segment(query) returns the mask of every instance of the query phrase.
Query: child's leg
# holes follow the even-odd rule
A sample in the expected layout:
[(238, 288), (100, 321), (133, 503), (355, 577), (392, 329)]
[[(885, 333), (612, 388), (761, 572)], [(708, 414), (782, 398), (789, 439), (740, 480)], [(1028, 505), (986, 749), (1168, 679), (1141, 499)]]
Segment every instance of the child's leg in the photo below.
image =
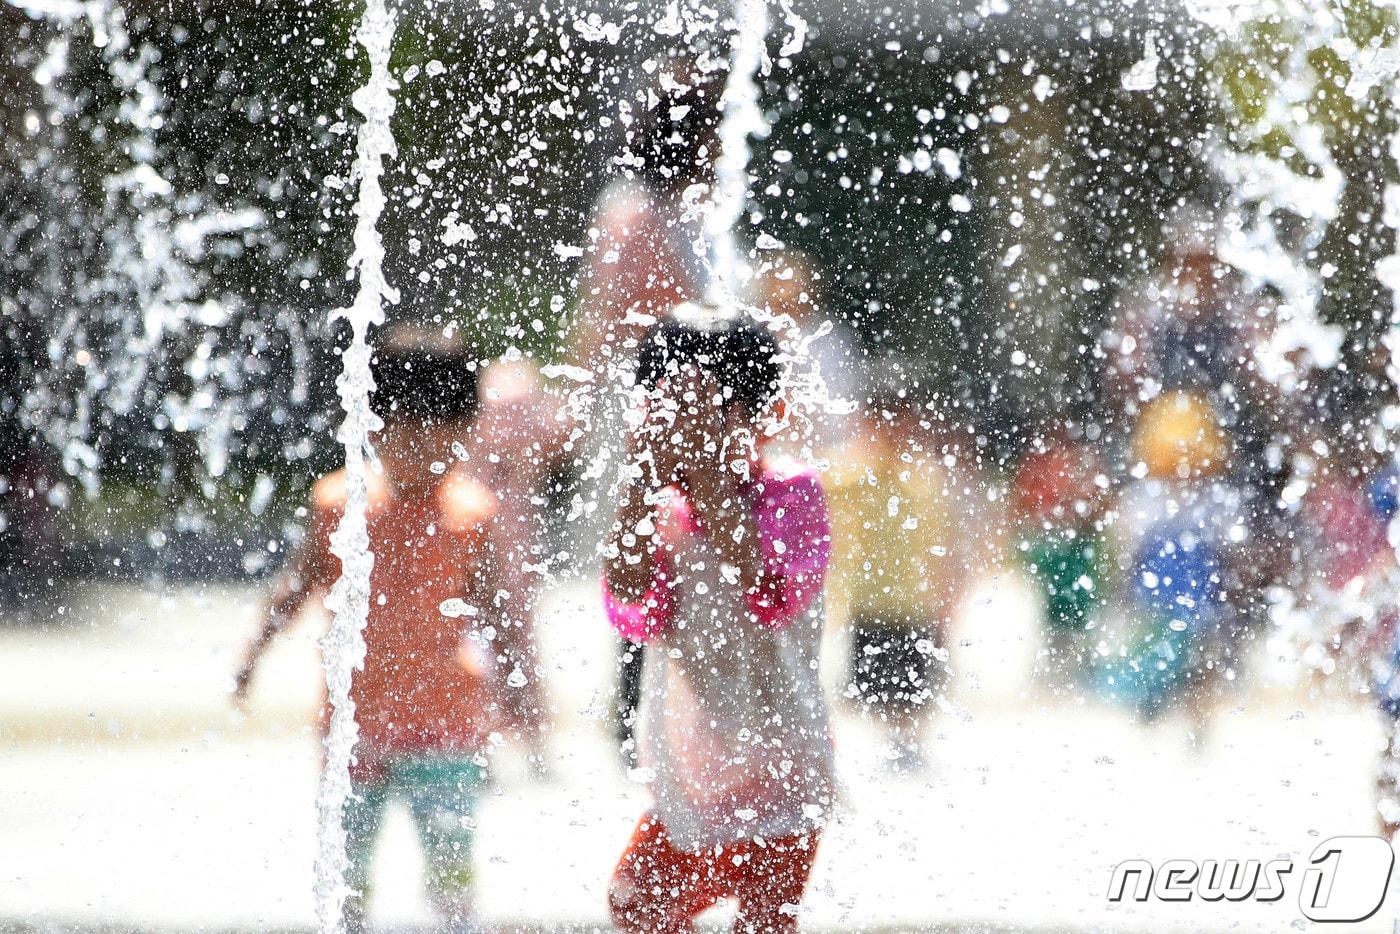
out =
[(635, 755), (633, 745), (636, 721), (641, 698), (642, 680), (644, 661), (644, 646), (619, 639), (618, 648), (618, 674), (615, 731), (616, 738), (626, 760), (631, 761)]
[(938, 622), (910, 621), (891, 636), (892, 648), (890, 662), (892, 685), (892, 714), (897, 722), (901, 743), (916, 748), (922, 742), (922, 730), (929, 706), (942, 688), (945, 669), (932, 653), (942, 644), (938, 632)]
[(346, 853), (348, 865), (346, 881), (351, 893), (346, 900), (344, 910), (348, 931), (352, 934), (363, 930), (368, 893), (373, 852), (388, 795), (387, 783), (382, 780), (368, 781), (357, 780), (352, 783), (352, 793), (343, 810), (343, 824), (346, 835)]
[(852, 679), (866, 709), (880, 720), (885, 733), (890, 766), (899, 770), (918, 766), (922, 760), (920, 746), (923, 712), (933, 695), (933, 686), (929, 678), (933, 657), (918, 649), (921, 639), (933, 644), (929, 628), (921, 622), (899, 617), (882, 618), (862, 617), (857, 621), (853, 634)]
[(879, 633), (870, 625), (864, 616), (855, 616), (850, 623), (849, 666), (846, 696), (852, 699), (861, 710), (868, 710), (873, 686), (873, 674), (871, 668), (871, 656), (879, 651)]
[(641, 819), (627, 848), (616, 867), (609, 889), (609, 907), (614, 925), (625, 934), (682, 934), (691, 930), (691, 921), (718, 899), (713, 861), (702, 854), (691, 854), (676, 849), (670, 842), (663, 825), (650, 813)]
[(473, 921), (473, 869), (472, 848), (475, 826), (474, 814), (476, 801), (484, 781), (481, 768), (465, 756), (455, 754), (405, 760), (394, 765), (394, 781), (405, 793), (424, 850), (426, 865), (426, 890), (432, 907), (452, 930), (465, 927)]
[(818, 838), (815, 832), (803, 835), (769, 840), (766, 845), (744, 844), (734, 848), (743, 861), (736, 868), (727, 854), (720, 862), (721, 871), (732, 866), (734, 892), (739, 904), (733, 930), (736, 934), (782, 934), (799, 930), (797, 913), (815, 858)]
[(1400, 720), (1387, 717), (1385, 721), (1386, 742), (1377, 762), (1376, 775), (1376, 801), (1378, 822), (1381, 834), (1388, 840), (1394, 840), (1400, 827)]

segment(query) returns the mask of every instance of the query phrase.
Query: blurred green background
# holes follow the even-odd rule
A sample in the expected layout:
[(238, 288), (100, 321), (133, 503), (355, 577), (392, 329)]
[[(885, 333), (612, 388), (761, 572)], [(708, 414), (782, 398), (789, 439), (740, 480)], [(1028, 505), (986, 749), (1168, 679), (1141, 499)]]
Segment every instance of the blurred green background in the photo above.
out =
[[(130, 43), (119, 53), (82, 16), (69, 26), (0, 4), (6, 53), (0, 61), (0, 303), (4, 309), (4, 446), (12, 451), (46, 448), (60, 475), (70, 534), (248, 523), (247, 501), (274, 489), (253, 526), (281, 536), (310, 475), (333, 465), (335, 333), (327, 313), (345, 300), (353, 183), (347, 178), (357, 119), (348, 102), (366, 67), (352, 42), (355, 4), (134, 2), (115, 10)], [(1291, 65), (1287, 52), (1317, 24), (1281, 16), (1216, 34), (1172, 4), (1125, 7), (1103, 3), (1068, 12), (1050, 4), (978, 19), (972, 5), (814, 6), (807, 48), (775, 65), (762, 84), (772, 134), (755, 142), (748, 237), (761, 230), (812, 255), (822, 269), (827, 314), (848, 324), (867, 351), (917, 356), (996, 466), (1036, 434), (1067, 419), (1102, 420), (1092, 347), (1122, 288), (1158, 263), (1163, 219), (1183, 196), (1222, 204), (1229, 195), (1208, 167), (1211, 144), (1292, 156), (1277, 132), (1258, 127)], [(555, 358), (573, 309), (578, 260), (560, 248), (585, 243), (593, 199), (610, 178), (619, 138), (618, 99), (637, 88), (642, 62), (665, 47), (646, 15), (591, 3), (530, 7), (497, 1), (491, 13), (457, 4), (402, 4), (396, 50), (398, 159), (388, 168), (387, 273), (404, 297), (395, 314), (461, 321), (489, 357), (514, 347), (545, 362)], [(1381, 188), (1394, 173), (1385, 145), (1394, 121), (1379, 89), (1356, 101), (1336, 92), (1350, 78), (1348, 50), (1389, 46), (1394, 15), (1363, 3), (1344, 8), (1341, 37), (1309, 57), (1311, 98), (1298, 102), (1302, 122), (1319, 122), (1347, 183), (1342, 208), (1320, 244), (1299, 250), (1299, 262), (1331, 269), (1322, 312), (1347, 326), (1348, 405), (1368, 419), (1388, 396), (1378, 341), (1389, 325), (1389, 296), (1371, 274), (1392, 239), (1381, 219)], [(161, 336), (132, 406), (119, 411), (85, 359), (116, 359), (142, 294), (110, 269), (113, 254), (155, 214), (157, 225), (251, 207), (263, 222), (181, 261), (198, 273), (190, 303), (216, 301), (223, 315)], [(206, 435), (170, 411), (172, 397), (226, 415), (228, 463), (211, 472)], [(1148, 93), (1124, 90), (1119, 75), (1142, 55), (1143, 28), (1159, 31), (1159, 84)], [(154, 203), (114, 192), (109, 180), (147, 162), (172, 191)], [(45, 65), (66, 42), (66, 71), (44, 86)], [(946, 147), (961, 157), (956, 179), (929, 156)], [(93, 449), (86, 463), (61, 442), (81, 434)]]

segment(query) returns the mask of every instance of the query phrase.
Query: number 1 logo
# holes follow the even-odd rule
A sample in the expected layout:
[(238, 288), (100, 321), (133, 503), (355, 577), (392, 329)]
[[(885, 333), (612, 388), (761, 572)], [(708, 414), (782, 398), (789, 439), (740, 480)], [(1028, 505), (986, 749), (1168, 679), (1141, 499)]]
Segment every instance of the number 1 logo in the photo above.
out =
[(1378, 911), (1385, 898), (1394, 865), (1394, 852), (1389, 843), (1378, 837), (1344, 836), (1329, 839), (1319, 844), (1312, 852), (1299, 895), (1299, 909), (1304, 916), (1315, 922), (1359, 922), (1368, 919)]

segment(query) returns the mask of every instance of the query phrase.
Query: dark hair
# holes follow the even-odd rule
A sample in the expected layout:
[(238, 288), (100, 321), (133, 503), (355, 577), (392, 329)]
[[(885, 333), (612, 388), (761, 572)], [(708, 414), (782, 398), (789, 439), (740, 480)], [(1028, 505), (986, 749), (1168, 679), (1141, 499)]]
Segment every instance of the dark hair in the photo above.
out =
[(726, 317), (714, 309), (686, 303), (674, 309), (648, 330), (641, 344), (637, 380), (643, 386), (652, 390), (663, 377), (673, 374), (683, 365), (694, 364), (717, 381), (727, 401), (743, 403), (751, 413), (757, 413), (777, 392), (782, 372), (778, 359), (778, 343), (770, 332), (744, 316)]
[(476, 363), (463, 342), (441, 331), (410, 324), (396, 324), (384, 329), (370, 363), (375, 385), (372, 404), (376, 412), (386, 419), (405, 416), (437, 420), (469, 420), (475, 416), (478, 400)]
[(646, 93), (649, 105), (638, 126), (632, 147), (634, 153), (640, 160), (640, 177), (650, 187), (656, 189), (673, 189), (684, 183), (697, 180), (703, 173), (701, 147), (708, 144), (712, 148), (708, 158), (716, 157), (717, 129), (720, 121), (719, 96), (723, 86), (722, 75), (702, 75), (693, 59), (681, 57), (664, 66), (661, 73), (672, 78), (672, 83), (657, 81)]

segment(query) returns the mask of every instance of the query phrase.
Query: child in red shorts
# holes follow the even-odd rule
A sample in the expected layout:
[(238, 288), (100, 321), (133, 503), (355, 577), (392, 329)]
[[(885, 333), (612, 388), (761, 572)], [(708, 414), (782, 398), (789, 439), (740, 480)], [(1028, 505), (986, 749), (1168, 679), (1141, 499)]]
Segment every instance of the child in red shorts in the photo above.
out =
[(604, 585), (609, 619), (625, 639), (650, 646), (645, 656), (638, 737), (640, 773), (649, 780), (655, 806), (641, 820), (611, 882), (610, 905), (614, 921), (623, 932), (688, 931), (695, 916), (723, 897), (738, 900), (736, 931), (795, 931), (797, 912), (832, 798), (832, 751), (828, 715), (817, 675), (823, 615), (820, 596), (831, 545), (826, 502), (815, 473), (797, 464), (768, 461), (758, 439), (781, 376), (776, 343), (768, 332), (741, 317), (683, 304), (653, 327), (642, 343), (637, 381), (648, 390), (646, 415), (632, 437), (635, 471), (611, 532)]

